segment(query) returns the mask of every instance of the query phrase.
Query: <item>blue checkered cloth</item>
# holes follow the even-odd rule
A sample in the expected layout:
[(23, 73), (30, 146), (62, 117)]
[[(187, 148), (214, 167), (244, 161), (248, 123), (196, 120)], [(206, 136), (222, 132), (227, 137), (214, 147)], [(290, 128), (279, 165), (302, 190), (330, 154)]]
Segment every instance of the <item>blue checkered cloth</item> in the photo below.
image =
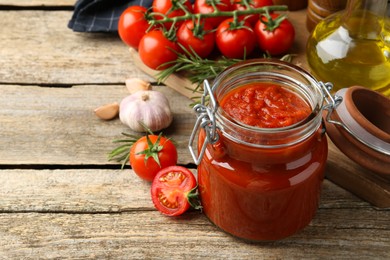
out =
[(116, 32), (119, 18), (122, 12), (128, 7), (132, 5), (138, 5), (147, 7), (151, 7), (153, 0), (78, 0), (75, 5), (73, 14), (71, 19), (68, 24), (68, 27), (74, 31), (79, 32)]

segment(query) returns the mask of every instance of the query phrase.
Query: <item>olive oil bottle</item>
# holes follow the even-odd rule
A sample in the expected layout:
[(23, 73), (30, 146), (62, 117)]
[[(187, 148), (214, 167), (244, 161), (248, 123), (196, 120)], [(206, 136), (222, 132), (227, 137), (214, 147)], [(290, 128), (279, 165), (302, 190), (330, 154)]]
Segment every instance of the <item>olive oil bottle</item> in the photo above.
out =
[(341, 88), (358, 85), (380, 92), (390, 98), (390, 33), (388, 17), (386, 16), (387, 4), (387, 0), (348, 0), (347, 5), (345, 10), (329, 16), (317, 24), (307, 42), (307, 59), (313, 74), (320, 80), (333, 83), (335, 91)]

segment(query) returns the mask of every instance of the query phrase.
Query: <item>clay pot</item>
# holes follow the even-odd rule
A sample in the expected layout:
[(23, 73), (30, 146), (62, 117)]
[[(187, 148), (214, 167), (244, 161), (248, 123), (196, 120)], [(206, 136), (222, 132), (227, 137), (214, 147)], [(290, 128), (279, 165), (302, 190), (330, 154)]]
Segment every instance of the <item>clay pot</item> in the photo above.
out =
[(380, 174), (390, 174), (390, 99), (379, 93), (359, 86), (355, 86), (346, 89), (342, 89), (335, 94), (344, 98), (343, 101), (332, 114), (331, 118), (344, 124), (349, 130), (330, 122), (326, 122), (328, 135), (338, 148), (351, 159), (366, 168)]
[(308, 1), (306, 0), (273, 0), (274, 5), (287, 5), (289, 10), (290, 11), (294, 11), (306, 8), (308, 3)]

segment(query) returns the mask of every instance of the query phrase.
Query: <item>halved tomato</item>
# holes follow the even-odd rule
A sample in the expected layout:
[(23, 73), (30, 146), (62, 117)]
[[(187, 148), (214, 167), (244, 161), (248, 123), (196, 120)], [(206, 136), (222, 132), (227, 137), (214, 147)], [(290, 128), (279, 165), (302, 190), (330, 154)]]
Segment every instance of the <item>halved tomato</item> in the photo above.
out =
[(177, 216), (182, 214), (190, 208), (191, 197), (197, 194), (196, 193), (197, 182), (192, 172), (187, 168), (180, 166), (171, 166), (162, 169), (157, 174), (152, 183), (151, 190), (152, 201), (156, 208), (162, 213), (169, 216)]

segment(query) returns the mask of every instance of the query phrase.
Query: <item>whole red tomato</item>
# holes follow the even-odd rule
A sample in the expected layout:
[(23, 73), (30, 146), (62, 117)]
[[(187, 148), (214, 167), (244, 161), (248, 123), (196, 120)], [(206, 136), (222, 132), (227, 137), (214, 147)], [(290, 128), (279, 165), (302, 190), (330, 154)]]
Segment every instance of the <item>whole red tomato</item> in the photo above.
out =
[[(249, 5), (253, 8), (259, 8), (267, 6), (272, 6), (273, 4), (273, 0), (248, 0)], [(252, 14), (250, 15), (244, 15), (239, 17), (240, 19), (244, 19), (249, 22), (253, 27), (259, 19), (259, 14)], [(246, 10), (247, 8), (243, 3), (243, 1), (241, 0), (234, 0), (234, 9), (237, 10)]]
[[(177, 16), (181, 16), (185, 14), (185, 11), (180, 7), (178, 3), (184, 1), (170, 0), (154, 0), (152, 6), (153, 13), (154, 12), (163, 14), (170, 18), (176, 17)], [(192, 13), (192, 10), (193, 11), (191, 2), (188, 0), (186, 0), (183, 5), (187, 10), (188, 12)], [(164, 23), (165, 27), (170, 28), (172, 23)], [(177, 23), (177, 27), (179, 27), (182, 22)], [(163, 17), (160, 17), (156, 16), (157, 20)]]
[(231, 23), (233, 22), (233, 18), (228, 18), (221, 23), (218, 27), (216, 33), (216, 43), (220, 51), (225, 57), (230, 58), (244, 58), (252, 53), (256, 45), (256, 40), (254, 32), (250, 28), (249, 22), (244, 21), (240, 21), (241, 25), (237, 28), (231, 28)]
[(135, 173), (141, 178), (147, 181), (152, 181), (156, 175), (160, 170), (169, 166), (176, 165), (178, 156), (176, 148), (172, 141), (160, 135), (150, 135), (139, 138), (133, 145), (130, 150), (130, 154), (129, 161), (132, 168)]
[(156, 208), (162, 213), (169, 216), (179, 216), (190, 208), (190, 200), (191, 194), (197, 185), (196, 179), (191, 171), (181, 166), (172, 166), (163, 169), (158, 172), (152, 183), (151, 190), (152, 201)]
[(118, 24), (118, 32), (121, 39), (124, 43), (133, 48), (137, 49), (141, 38), (145, 35), (147, 30), (149, 26), (146, 16), (147, 12), (147, 8), (140, 6), (130, 6), (122, 13), (119, 19)]
[[(204, 14), (208, 13), (212, 13), (214, 12), (214, 8), (212, 5), (208, 4), (208, 0), (196, 0), (194, 3), (194, 13), (204, 13)], [(233, 10), (233, 4), (232, 6), (231, 0), (219, 0), (219, 2), (216, 6), (218, 10), (223, 11), (229, 11)], [(208, 23), (210, 23), (213, 28), (216, 28), (222, 21), (226, 19), (226, 17), (222, 16), (220, 17), (207, 18)]]
[(254, 29), (260, 49), (272, 55), (279, 55), (286, 54), (293, 44), (295, 36), (295, 31), (294, 27), (288, 19), (278, 14), (274, 13), (267, 16), (262, 15), (260, 19), (256, 24)]
[(147, 33), (141, 40), (138, 47), (138, 52), (141, 59), (145, 65), (152, 69), (157, 70), (162, 70), (167, 68), (171, 66), (164, 63), (175, 61), (178, 57), (177, 52), (179, 52), (180, 48), (177, 43), (168, 39), (161, 30), (155, 30)]
[(206, 58), (213, 50), (215, 45), (215, 34), (211, 25), (207, 23), (198, 23), (191, 20), (188, 20), (181, 25), (177, 32), (177, 39), (180, 44), (191, 53), (193, 51), (202, 58)]

